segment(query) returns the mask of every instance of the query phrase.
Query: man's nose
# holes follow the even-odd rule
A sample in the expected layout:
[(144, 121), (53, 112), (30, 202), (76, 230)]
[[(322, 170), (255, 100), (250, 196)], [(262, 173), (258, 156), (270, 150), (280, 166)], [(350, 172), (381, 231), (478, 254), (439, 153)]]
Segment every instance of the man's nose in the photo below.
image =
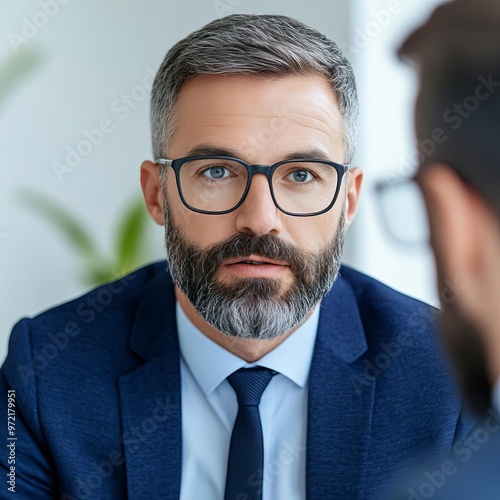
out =
[(249, 190), (245, 199), (241, 206), (237, 209), (236, 226), (237, 230), (242, 233), (252, 233), (258, 235), (269, 234), (279, 234), (282, 228), (281, 217), (282, 214), (276, 206), (273, 201), (267, 176), (263, 174), (255, 174), (252, 179)]

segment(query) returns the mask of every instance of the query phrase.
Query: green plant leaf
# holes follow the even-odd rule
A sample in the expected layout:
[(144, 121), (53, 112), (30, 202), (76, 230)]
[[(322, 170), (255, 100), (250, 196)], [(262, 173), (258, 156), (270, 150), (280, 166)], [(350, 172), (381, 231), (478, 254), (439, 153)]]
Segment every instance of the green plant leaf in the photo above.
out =
[(46, 196), (31, 190), (23, 189), (20, 193), (20, 199), (23, 205), (32, 209), (45, 218), (58, 228), (77, 251), (90, 263), (102, 261), (97, 251), (91, 238), (81, 223), (62, 206), (58, 204)]
[(142, 197), (137, 197), (130, 204), (122, 219), (117, 233), (116, 246), (116, 257), (117, 255), (116, 268), (126, 273), (143, 263), (144, 258), (143, 253), (145, 232), (148, 220), (148, 214)]
[(90, 268), (86, 273), (84, 280), (88, 285), (93, 287), (101, 285), (114, 280), (120, 276), (112, 271), (112, 267), (106, 263), (101, 263), (100, 265)]
[(96, 286), (117, 279), (143, 264), (147, 260), (144, 251), (144, 240), (145, 232), (149, 218), (142, 198), (136, 198), (129, 205), (121, 220), (117, 234), (115, 254), (113, 259), (105, 258), (97, 249), (92, 239), (82, 223), (65, 208), (44, 195), (28, 189), (22, 189), (19, 198), (24, 206), (31, 209), (54, 225), (66, 238), (73, 247), (85, 260), (85, 273), (83, 280), (87, 286)]
[(45, 59), (45, 55), (40, 49), (32, 47), (24, 47), (17, 52), (12, 54), (0, 64), (0, 107), (5, 101), (8, 96), (18, 85), (20, 81)]

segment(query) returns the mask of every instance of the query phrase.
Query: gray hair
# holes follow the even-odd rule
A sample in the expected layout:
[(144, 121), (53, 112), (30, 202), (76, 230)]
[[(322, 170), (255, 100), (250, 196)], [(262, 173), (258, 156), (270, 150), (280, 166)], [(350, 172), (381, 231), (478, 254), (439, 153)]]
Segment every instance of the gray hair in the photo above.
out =
[(192, 77), (199, 75), (247, 74), (252, 75), (279, 75), (319, 73), (327, 78), (338, 101), (344, 124), (345, 161), (350, 163), (354, 154), (358, 117), (358, 101), (353, 68), (336, 44), (318, 31), (292, 18), (278, 15), (261, 15), (235, 14), (215, 20), (174, 45), (167, 54), (158, 71), (153, 84), (151, 99), (151, 132), (154, 158), (165, 156), (175, 127), (175, 103), (182, 84)]

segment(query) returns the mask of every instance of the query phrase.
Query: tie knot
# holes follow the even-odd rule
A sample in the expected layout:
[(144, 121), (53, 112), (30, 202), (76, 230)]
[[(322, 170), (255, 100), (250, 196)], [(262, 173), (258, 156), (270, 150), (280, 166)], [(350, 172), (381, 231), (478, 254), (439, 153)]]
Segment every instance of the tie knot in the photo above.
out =
[(241, 368), (227, 377), (228, 382), (230, 383), (237, 396), (239, 406), (258, 406), (262, 395), (265, 389), (273, 376), (279, 372), (263, 367), (253, 367), (251, 368)]

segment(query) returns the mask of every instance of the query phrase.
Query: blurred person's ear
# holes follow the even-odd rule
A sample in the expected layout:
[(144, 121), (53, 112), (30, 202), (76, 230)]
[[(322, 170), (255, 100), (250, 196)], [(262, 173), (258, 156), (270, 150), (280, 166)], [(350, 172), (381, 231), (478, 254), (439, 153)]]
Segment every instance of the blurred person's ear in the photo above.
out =
[(452, 294), (453, 301), (472, 319), (484, 317), (485, 307), (492, 307), (495, 297), (499, 298), (500, 274), (500, 252), (499, 221), (492, 208), (478, 192), (468, 184), (451, 168), (445, 164), (433, 164), (423, 168), (418, 177), (427, 206), (431, 231), (431, 243), (435, 254), (438, 271), (438, 283), (439, 291), (446, 287)]
[(463, 274), (468, 270), (474, 260), (475, 246), (473, 235), (476, 229), (474, 221), (477, 217), (472, 192), (455, 172), (445, 164), (434, 164), (425, 167), (418, 177), (422, 189), (428, 212), (431, 232), (431, 244), (434, 250), (439, 270), (444, 278), (451, 279), (454, 275)]
[(164, 225), (163, 210), (163, 195), (161, 185), (161, 181), (159, 173), (159, 165), (147, 160), (142, 163), (140, 173), (140, 180), (144, 198), (147, 209), (152, 218), (159, 225)]

